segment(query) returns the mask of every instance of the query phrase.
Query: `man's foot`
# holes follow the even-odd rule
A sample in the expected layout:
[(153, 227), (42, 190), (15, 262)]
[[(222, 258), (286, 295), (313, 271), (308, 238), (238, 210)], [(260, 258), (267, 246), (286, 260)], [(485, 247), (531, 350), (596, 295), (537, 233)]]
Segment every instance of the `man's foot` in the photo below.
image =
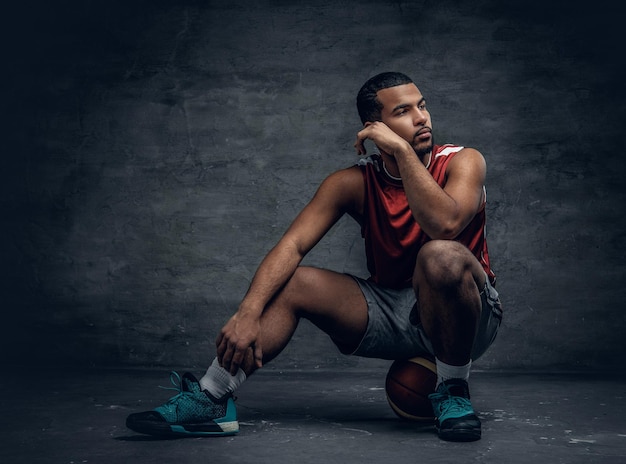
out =
[(481, 439), (481, 424), (471, 405), (468, 385), (466, 381), (461, 379), (451, 379), (441, 383), (434, 394), (429, 395), (435, 413), (437, 430), (440, 438), (449, 441), (473, 441)]
[(182, 379), (175, 371), (171, 375), (171, 381), (177, 388), (179, 393), (160, 406), (151, 411), (136, 413), (129, 415), (126, 421), (126, 426), (135, 432), (164, 437), (177, 437), (188, 436), (192, 437), (205, 436), (222, 436), (236, 434), (239, 430), (235, 405), (231, 394), (219, 400), (213, 397), (206, 391), (202, 390), (198, 381), (191, 373), (185, 373)]

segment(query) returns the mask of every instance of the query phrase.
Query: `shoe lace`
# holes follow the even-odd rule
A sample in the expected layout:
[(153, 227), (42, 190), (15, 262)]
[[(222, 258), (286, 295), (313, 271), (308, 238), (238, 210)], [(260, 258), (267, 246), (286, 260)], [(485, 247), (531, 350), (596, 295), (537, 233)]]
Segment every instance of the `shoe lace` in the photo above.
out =
[(170, 374), (170, 381), (174, 387), (169, 387), (159, 386), (159, 388), (166, 390), (170, 390), (177, 391), (178, 394), (170, 398), (163, 406), (169, 407), (174, 405), (182, 398), (191, 392), (183, 391), (183, 385), (182, 380), (180, 376), (177, 372), (173, 371)]
[(445, 408), (445, 414), (448, 415), (467, 414), (471, 408), (471, 404), (469, 400), (465, 398), (457, 396), (450, 396), (441, 405), (441, 409), (444, 410)]

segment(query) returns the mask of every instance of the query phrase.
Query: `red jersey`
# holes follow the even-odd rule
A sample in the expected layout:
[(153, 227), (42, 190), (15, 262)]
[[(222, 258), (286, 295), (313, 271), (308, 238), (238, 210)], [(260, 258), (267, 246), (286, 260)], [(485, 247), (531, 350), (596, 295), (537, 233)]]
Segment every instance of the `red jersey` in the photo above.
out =
[[(388, 174), (379, 155), (374, 155), (363, 160), (359, 163), (365, 182), (365, 191), (364, 214), (361, 232), (364, 238), (368, 270), (371, 275), (370, 279), (380, 285), (392, 288), (399, 288), (411, 286), (417, 255), (421, 247), (431, 239), (414, 219), (401, 180), (393, 177)], [(466, 246), (481, 263), (492, 284), (495, 284), (495, 275), (490, 267), (485, 231), (485, 200), (470, 223), (455, 239)], [(448, 144), (433, 147), (432, 156), (427, 168), (437, 183), (443, 188), (447, 180), (446, 169), (449, 162), (463, 147)]]

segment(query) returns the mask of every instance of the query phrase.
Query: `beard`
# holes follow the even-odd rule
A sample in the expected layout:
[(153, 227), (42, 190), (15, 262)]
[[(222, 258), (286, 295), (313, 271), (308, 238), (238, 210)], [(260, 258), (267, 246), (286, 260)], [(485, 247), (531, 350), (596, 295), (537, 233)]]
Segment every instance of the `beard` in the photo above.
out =
[(431, 136), (429, 141), (423, 144), (414, 145), (413, 148), (417, 156), (421, 159), (425, 156), (432, 152), (434, 145), (434, 137), (431, 131)]

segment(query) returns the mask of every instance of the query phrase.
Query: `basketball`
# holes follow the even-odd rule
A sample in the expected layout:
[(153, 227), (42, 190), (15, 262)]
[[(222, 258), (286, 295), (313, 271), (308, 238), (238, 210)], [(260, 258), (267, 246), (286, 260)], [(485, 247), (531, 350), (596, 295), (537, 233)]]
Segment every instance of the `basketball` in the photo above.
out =
[(434, 392), (437, 378), (435, 361), (432, 357), (421, 356), (405, 360), (397, 360), (392, 363), (386, 377), (385, 387), (388, 402), (395, 413), (401, 418), (414, 421), (434, 421), (434, 413), (428, 395)]

